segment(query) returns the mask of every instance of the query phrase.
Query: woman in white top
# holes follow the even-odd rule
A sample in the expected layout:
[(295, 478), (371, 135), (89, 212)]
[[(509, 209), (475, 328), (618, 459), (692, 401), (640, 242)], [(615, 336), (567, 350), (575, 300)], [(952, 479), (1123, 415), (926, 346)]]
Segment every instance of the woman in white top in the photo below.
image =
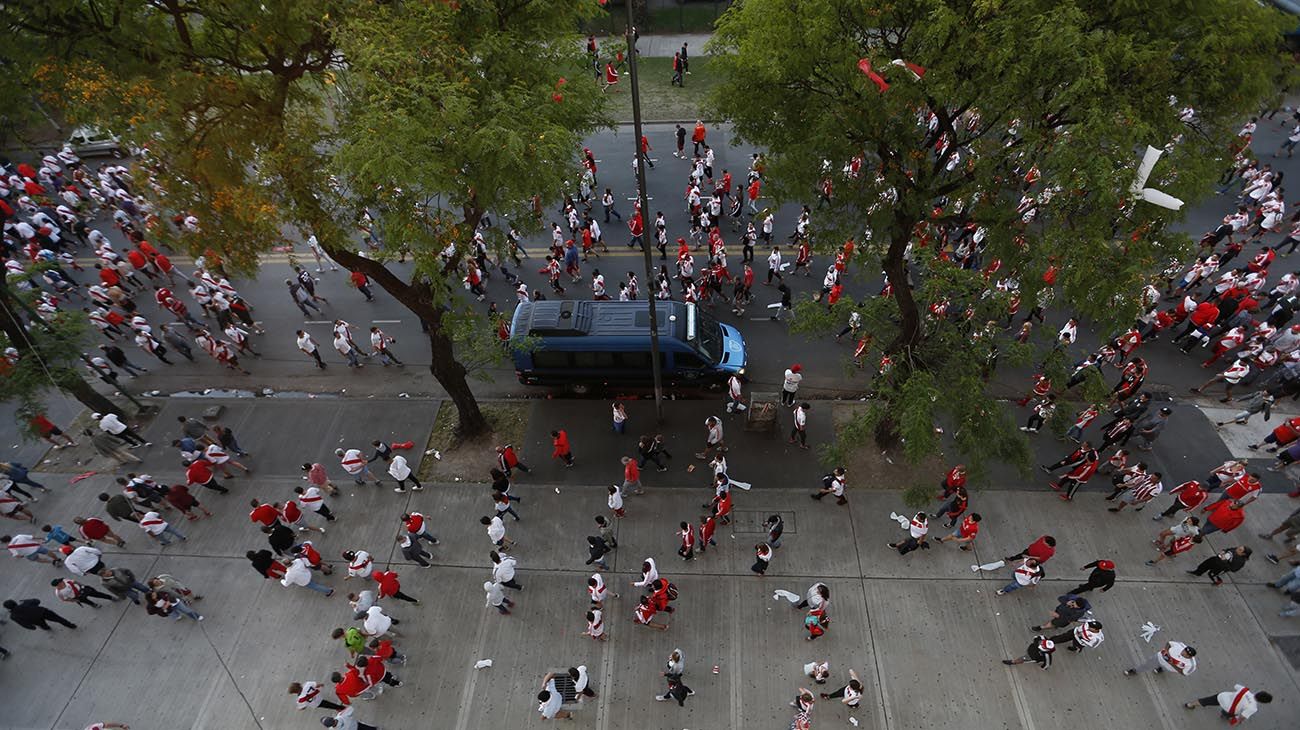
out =
[(860, 680), (853, 669), (849, 669), (850, 680), (846, 685), (835, 691), (830, 693), (820, 693), (821, 699), (840, 698), (842, 703), (851, 709), (855, 709), (858, 707), (862, 697), (864, 688)]
[(625, 433), (627, 414), (623, 404), (616, 402), (611, 405), (612, 415), (612, 423), (614, 432), (621, 435)]

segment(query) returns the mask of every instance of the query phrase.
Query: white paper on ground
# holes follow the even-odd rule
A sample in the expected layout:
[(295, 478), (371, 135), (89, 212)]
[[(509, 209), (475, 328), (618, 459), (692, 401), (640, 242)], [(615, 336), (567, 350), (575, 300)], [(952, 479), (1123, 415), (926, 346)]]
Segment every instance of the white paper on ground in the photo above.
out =
[(1005, 561), (1000, 560), (980, 565), (976, 565), (970, 566), (973, 572), (997, 570), (1005, 566)]
[(728, 480), (730, 485), (746, 491), (750, 490), (753, 484), (733, 479), (732, 479)]
[(474, 668), (477, 669), (489, 668), (489, 667), (493, 666), (493, 660), (489, 659), (483, 659), (478, 661), (474, 664)]
[(793, 605), (799, 603), (803, 598), (798, 594), (780, 589), (776, 589), (773, 594), (773, 599), (778, 600), (783, 598)]

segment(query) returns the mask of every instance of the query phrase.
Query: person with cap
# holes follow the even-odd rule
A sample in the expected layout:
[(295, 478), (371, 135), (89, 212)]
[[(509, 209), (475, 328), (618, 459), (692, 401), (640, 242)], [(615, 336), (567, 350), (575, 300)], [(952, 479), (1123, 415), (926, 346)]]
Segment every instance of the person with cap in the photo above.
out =
[(1099, 559), (1079, 568), (1082, 570), (1092, 569), (1087, 581), (1067, 591), (1068, 594), (1080, 594), (1098, 589), (1105, 593), (1114, 587), (1116, 579), (1115, 563), (1107, 559)]
[(1065, 649), (1072, 652), (1080, 652), (1087, 648), (1096, 648), (1105, 640), (1102, 631), (1102, 625), (1099, 621), (1088, 620), (1081, 622), (1072, 629), (1052, 637), (1050, 641), (1059, 646), (1063, 642), (1069, 642)]
[(1005, 659), (1001, 662), (1006, 665), (1018, 665), (1030, 662), (1037, 663), (1045, 671), (1051, 666), (1052, 659), (1056, 646), (1055, 642), (1038, 634), (1027, 648), (1025, 654), (1015, 659)]
[(1138, 666), (1124, 670), (1124, 676), (1132, 676), (1139, 673), (1153, 671), (1157, 673), (1168, 672), (1188, 676), (1197, 669), (1196, 649), (1178, 641), (1168, 641), (1162, 649)]
[(1172, 413), (1171, 409), (1167, 407), (1161, 407), (1157, 413), (1149, 414), (1135, 424), (1135, 432), (1139, 439), (1137, 448), (1146, 451), (1150, 451), (1154, 442), (1162, 432), (1166, 426)]
[(781, 404), (785, 406), (794, 406), (796, 394), (803, 378), (801, 365), (796, 363), (790, 366), (785, 372), (782, 386), (781, 399)]
[(1272, 703), (1272, 695), (1265, 691), (1254, 692), (1242, 684), (1235, 684), (1233, 689), (1204, 697), (1184, 704), (1185, 709), (1193, 710), (1199, 707), (1211, 707), (1217, 704), (1221, 709), (1221, 716), (1234, 726), (1251, 717), (1258, 711), (1258, 705)]

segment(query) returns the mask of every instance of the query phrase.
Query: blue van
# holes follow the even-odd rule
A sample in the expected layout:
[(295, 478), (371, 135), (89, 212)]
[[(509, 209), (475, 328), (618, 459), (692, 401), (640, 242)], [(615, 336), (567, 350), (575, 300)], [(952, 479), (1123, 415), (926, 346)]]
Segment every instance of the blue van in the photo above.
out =
[[(649, 305), (645, 300), (628, 302), (608, 301), (554, 301), (522, 302), (517, 306), (512, 319), (512, 340), (530, 339), (525, 345), (514, 348), (513, 357), (519, 382), (527, 385), (564, 386), (576, 393), (588, 393), (593, 387), (652, 386)], [(689, 302), (655, 301), (661, 365), (664, 385), (721, 388), (731, 374), (745, 374), (746, 349), (740, 332)]]

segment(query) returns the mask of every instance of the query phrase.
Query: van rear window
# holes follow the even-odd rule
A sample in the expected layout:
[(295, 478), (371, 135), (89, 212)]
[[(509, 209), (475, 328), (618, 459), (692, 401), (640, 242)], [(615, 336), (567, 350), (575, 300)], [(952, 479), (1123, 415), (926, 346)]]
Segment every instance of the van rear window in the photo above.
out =
[(610, 368), (614, 366), (614, 354), (609, 352), (575, 352), (573, 353), (575, 367), (583, 369), (602, 368)]
[(532, 353), (532, 357), (535, 369), (562, 369), (572, 367), (571, 357), (571, 353), (561, 351), (539, 350)]

